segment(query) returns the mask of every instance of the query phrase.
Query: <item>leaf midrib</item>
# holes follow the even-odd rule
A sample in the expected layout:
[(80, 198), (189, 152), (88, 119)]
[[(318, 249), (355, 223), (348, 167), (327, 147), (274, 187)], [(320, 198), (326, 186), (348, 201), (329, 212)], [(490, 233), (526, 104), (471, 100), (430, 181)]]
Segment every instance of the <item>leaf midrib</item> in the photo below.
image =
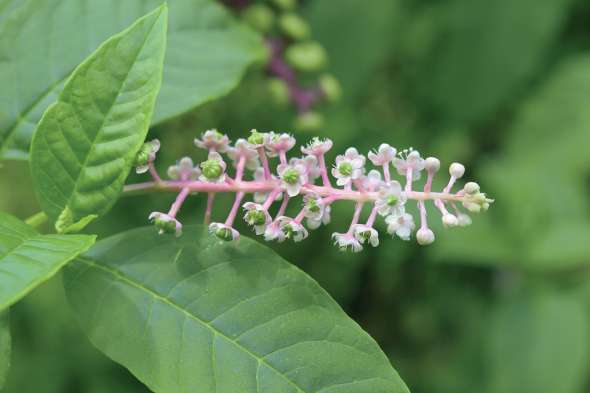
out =
[(143, 291), (155, 299), (169, 306), (200, 324), (208, 328), (214, 336), (211, 340), (215, 340), (215, 335), (222, 337), (239, 349), (246, 353), (256, 360), (259, 364), (263, 363), (270, 369), (286, 381), (300, 392), (307, 393), (298, 384), (279, 371), (274, 366), (267, 362), (264, 357), (260, 357), (219, 330), (204, 320), (184, 309), (179, 305), (163, 296), (151, 289), (139, 283), (128, 277), (119, 270), (99, 263), (87, 257), (78, 256), (76, 259), (93, 268), (101, 270), (108, 273), (117, 279), (141, 291)]

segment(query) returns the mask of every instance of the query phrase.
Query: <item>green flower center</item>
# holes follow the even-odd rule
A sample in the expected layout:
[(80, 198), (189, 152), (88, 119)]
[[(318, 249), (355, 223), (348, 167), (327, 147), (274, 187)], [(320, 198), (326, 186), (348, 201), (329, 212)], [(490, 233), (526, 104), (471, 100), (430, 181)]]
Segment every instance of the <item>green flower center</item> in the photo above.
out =
[(161, 230), (165, 233), (175, 233), (176, 231), (176, 224), (174, 221), (160, 218), (155, 220), (155, 227)]
[(233, 240), (232, 237), (232, 233), (230, 229), (228, 228), (220, 228), (215, 231), (215, 235), (220, 239), (225, 241), (229, 241)]
[(395, 206), (398, 201), (398, 198), (392, 195), (390, 197), (389, 195), (386, 201), (386, 202), (388, 206)]
[(222, 173), (223, 169), (219, 161), (215, 160), (208, 160), (200, 164), (203, 171), (203, 175), (208, 179), (215, 179), (219, 177)]
[(312, 213), (319, 213), (320, 211), (320, 207), (314, 199), (310, 199), (307, 203), (308, 212), (309, 211)]
[(299, 179), (300, 176), (298, 171), (297, 170), (293, 168), (289, 168), (288, 170), (287, 168), (283, 174), (283, 180), (288, 184), (293, 185), (298, 183)]
[(349, 176), (352, 174), (353, 168), (351, 163), (347, 162), (342, 162), (338, 167), (338, 171), (344, 176)]
[(266, 223), (266, 219), (265, 215), (262, 211), (256, 210), (251, 210), (246, 213), (246, 220), (249, 225), (263, 225)]
[(256, 130), (252, 130), (251, 133), (250, 137), (248, 138), (248, 142), (251, 144), (255, 145), (259, 145), (263, 144), (264, 140), (264, 134), (259, 132)]

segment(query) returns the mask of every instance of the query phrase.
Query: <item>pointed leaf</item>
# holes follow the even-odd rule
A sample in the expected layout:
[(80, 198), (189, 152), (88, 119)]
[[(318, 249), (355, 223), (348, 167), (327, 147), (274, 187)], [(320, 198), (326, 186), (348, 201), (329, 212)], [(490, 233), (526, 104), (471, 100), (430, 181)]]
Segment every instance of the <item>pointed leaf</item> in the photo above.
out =
[(54, 220), (60, 219), (60, 227), (68, 228), (91, 215), (100, 215), (110, 208), (118, 197), (138, 151), (145, 139), (157, 94), (160, 88), (166, 39), (167, 8), (163, 6), (139, 20), (129, 28), (109, 39), (74, 71), (57, 100), (43, 116), (33, 139), (31, 153), (31, 167), (37, 194), (44, 211)]
[[(0, 2), (0, 109), (0, 158), (27, 159), (32, 134), (45, 109), (56, 100), (65, 82), (74, 69), (104, 41), (128, 26), (138, 18), (162, 4), (162, 0), (8, 0)], [(235, 22), (229, 12), (214, 0), (176, 0), (170, 3), (170, 25), (162, 89), (151, 123), (156, 124), (224, 94), (236, 86), (248, 66), (265, 55), (265, 49), (259, 36)]]
[(222, 244), (209, 236), (202, 226), (188, 228), (182, 237), (158, 236), (152, 228), (137, 229), (103, 240), (69, 266), (64, 276), (67, 296), (91, 341), (111, 358), (125, 366), (152, 390), (158, 393), (197, 391), (204, 393), (222, 392), (397, 393), (409, 391), (374, 340), (362, 330), (314, 280), (267, 248), (247, 238), (242, 238), (238, 244)]
[(0, 390), (2, 389), (5, 383), (7, 374), (10, 367), (11, 349), (11, 339), (9, 327), (8, 311), (4, 312), (0, 312)]
[(62, 267), (80, 253), (85, 251), (94, 243), (95, 237), (83, 235), (40, 235), (35, 230), (13, 216), (0, 212), (0, 311), (4, 310), (20, 299), (37, 286), (52, 277)]

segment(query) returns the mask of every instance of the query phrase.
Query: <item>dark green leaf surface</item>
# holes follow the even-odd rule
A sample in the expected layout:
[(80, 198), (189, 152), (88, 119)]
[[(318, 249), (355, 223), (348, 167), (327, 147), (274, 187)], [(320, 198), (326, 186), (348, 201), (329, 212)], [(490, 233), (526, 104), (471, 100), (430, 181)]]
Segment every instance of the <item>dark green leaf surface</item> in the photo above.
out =
[(7, 373), (10, 367), (11, 353), (11, 339), (9, 327), (9, 318), (8, 311), (0, 312), (0, 390), (2, 389), (5, 383)]
[[(76, 66), (95, 50), (100, 43), (130, 25), (133, 21), (162, 4), (161, 0), (6, 0), (0, 3), (0, 115), (0, 158), (27, 159), (32, 134), (45, 109), (56, 100), (66, 80)], [(170, 2), (170, 29), (168, 37), (165, 73), (161, 92), (152, 121), (154, 124), (184, 112), (204, 102), (224, 94), (236, 86), (245, 70), (252, 62), (264, 56), (264, 48), (259, 37), (235, 22), (226, 10), (214, 0), (175, 0)]]
[(78, 235), (41, 235), (18, 219), (5, 213), (0, 213), (0, 311), (6, 309), (20, 299), (37, 286), (52, 277), (62, 267), (80, 253), (87, 250), (94, 242), (94, 236)]
[(145, 139), (161, 82), (166, 41), (167, 9), (163, 6), (139, 20), (128, 29), (108, 40), (76, 69), (62, 91), (57, 102), (50, 107), (43, 116), (33, 139), (31, 151), (31, 166), (37, 194), (44, 211), (64, 229), (91, 215), (100, 215), (110, 208), (121, 192), (126, 178), (134, 162), (135, 156)]
[(211, 238), (201, 226), (189, 228), (182, 237), (158, 236), (152, 228), (137, 229), (103, 240), (67, 268), (64, 279), (68, 298), (92, 342), (110, 357), (125, 366), (151, 389), (158, 393), (195, 392), (254, 392), (389, 393), (408, 392), (407, 388), (373, 339), (362, 330), (314, 280), (276, 255), (273, 251), (247, 238), (242, 238), (238, 244), (223, 244)]

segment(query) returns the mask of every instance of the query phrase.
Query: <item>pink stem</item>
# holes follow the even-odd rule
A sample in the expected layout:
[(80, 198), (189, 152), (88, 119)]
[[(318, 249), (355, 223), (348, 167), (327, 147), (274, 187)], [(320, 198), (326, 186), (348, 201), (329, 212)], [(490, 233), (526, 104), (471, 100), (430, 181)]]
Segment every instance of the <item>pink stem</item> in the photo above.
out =
[(300, 224), (305, 217), (305, 209), (302, 209), (293, 220), (295, 223)]
[(449, 193), (452, 188), (454, 184), (457, 179), (453, 176), (451, 176), (451, 177), (448, 184), (447, 185), (443, 190), (444, 193)]
[(324, 187), (331, 187), (331, 183), (328, 174), (327, 168), (326, 166), (324, 154), (319, 154), (321, 155), (317, 155), (318, 162), (320, 169), (323, 183)]
[(386, 182), (389, 182), (391, 179), (389, 168), (389, 163), (385, 163), (384, 165), (383, 163), (383, 170), (384, 178)]
[(259, 156), (260, 159), (263, 166), (264, 172), (264, 177), (267, 181), (271, 179), (271, 174), (269, 166), (268, 160), (264, 147), (258, 147), (257, 149)]
[(360, 218), (360, 214), (361, 214), (364, 203), (362, 202), (357, 202), (355, 208), (355, 210), (354, 215), (347, 233), (348, 235), (352, 235), (353, 231), (353, 227), (357, 224)]
[(207, 225), (211, 222), (211, 218), (213, 206), (216, 194), (213, 192), (209, 192), (208, 195), (207, 201), (207, 205), (204, 218), (204, 224)]
[(421, 225), (421, 229), (428, 229), (427, 218), (427, 214), (425, 206), (424, 201), (418, 201), (418, 205), (420, 213)]
[(268, 210), (272, 204), (276, 199), (281, 192), (281, 190), (279, 189), (274, 189), (269, 195), (264, 203), (262, 207), (263, 207), (264, 210)]
[(286, 194), (284, 194), (283, 200), (278, 212), (277, 213), (274, 221), (276, 221), (277, 218), (283, 215), (284, 215), (285, 212), (289, 201), (289, 196)]
[(225, 222), (225, 225), (231, 227), (239, 210), (240, 205), (242, 200), (244, 196), (244, 192), (238, 192), (231, 210)]
[(377, 216), (378, 210), (379, 209), (375, 206), (374, 206), (366, 223), (366, 226), (369, 227), (373, 227), (375, 221)]
[(172, 205), (168, 213), (168, 215), (174, 218), (178, 212), (190, 192), (189, 188), (183, 188)]
[(246, 158), (243, 154), (239, 158), (236, 170), (236, 174), (235, 181), (237, 182), (241, 182), (242, 180), (245, 166)]
[(161, 183), (162, 181), (162, 180), (157, 171), (155, 168), (153, 161), (149, 161), (151, 162), (148, 162), (148, 167), (150, 174), (155, 182), (157, 183)]
[(433, 179), (435, 172), (433, 171), (429, 171), (428, 174), (427, 181), (424, 187), (424, 192), (427, 193), (431, 191)]
[(286, 151), (282, 150), (280, 151), (279, 152), (280, 163), (284, 165), (285, 165), (289, 162), (287, 162)]
[(435, 205), (439, 210), (443, 216), (449, 214), (448, 210), (447, 210), (443, 201), (441, 200), (435, 200), (434, 203)]
[(407, 193), (412, 191), (413, 172), (412, 168), (407, 168), (406, 171), (406, 181), (405, 190)]

